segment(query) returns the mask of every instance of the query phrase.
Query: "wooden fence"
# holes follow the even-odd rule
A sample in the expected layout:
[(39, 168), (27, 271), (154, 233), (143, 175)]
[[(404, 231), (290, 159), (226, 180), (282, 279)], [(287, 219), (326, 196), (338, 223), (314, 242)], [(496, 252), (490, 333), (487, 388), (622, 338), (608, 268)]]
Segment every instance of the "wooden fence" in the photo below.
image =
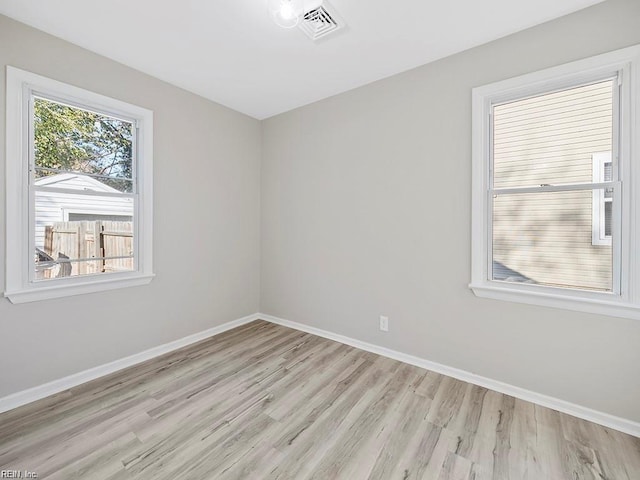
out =
[(42, 272), (42, 278), (49, 278), (65, 276), (73, 276), (109, 272), (130, 271), (134, 269), (134, 263), (133, 222), (103, 221), (74, 221), (70, 222), (58, 222), (45, 228), (44, 252), (56, 260), (61, 267), (48, 269)]

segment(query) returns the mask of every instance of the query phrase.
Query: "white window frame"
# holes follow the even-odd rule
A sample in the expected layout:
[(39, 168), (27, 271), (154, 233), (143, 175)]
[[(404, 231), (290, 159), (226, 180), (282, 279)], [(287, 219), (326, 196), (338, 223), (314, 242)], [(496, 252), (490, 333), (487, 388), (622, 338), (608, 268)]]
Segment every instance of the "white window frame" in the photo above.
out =
[[(640, 45), (631, 47), (472, 89), (472, 267), (470, 288), (479, 297), (629, 318), (640, 319), (640, 249), (634, 247), (640, 240), (640, 122), (638, 118), (640, 111)], [(614, 180), (618, 182), (614, 191), (614, 201), (620, 205), (612, 223), (614, 242), (613, 248), (614, 286), (612, 293), (518, 283), (512, 283), (491, 280), (491, 207), (490, 188), (492, 135), (491, 120), (492, 106), (498, 103), (560, 90), (614, 76), (619, 79), (619, 111), (614, 114), (619, 140), (613, 151)], [(547, 190), (555, 191), (551, 185)]]
[[(152, 224), (153, 187), (152, 180), (153, 137), (153, 111), (92, 92), (7, 65), (6, 116), (6, 282), (4, 295), (13, 303), (22, 303), (148, 284), (153, 279)], [(29, 131), (31, 110), (30, 104), (34, 94), (98, 112), (132, 121), (138, 127), (135, 142), (136, 153), (134, 201), (134, 256), (136, 269), (132, 271), (34, 281), (32, 276), (34, 249), (33, 230), (34, 226), (34, 208), (30, 183), (30, 168), (33, 133)]]
[[(606, 235), (606, 209), (605, 204), (608, 202), (613, 202), (613, 198), (606, 198), (604, 194), (603, 190), (597, 189), (593, 191), (592, 200), (592, 245), (597, 246), (608, 246), (612, 245), (612, 239), (611, 235)], [(611, 152), (597, 152), (592, 155), (592, 160), (593, 182), (598, 183), (605, 182), (605, 164), (612, 163)]]

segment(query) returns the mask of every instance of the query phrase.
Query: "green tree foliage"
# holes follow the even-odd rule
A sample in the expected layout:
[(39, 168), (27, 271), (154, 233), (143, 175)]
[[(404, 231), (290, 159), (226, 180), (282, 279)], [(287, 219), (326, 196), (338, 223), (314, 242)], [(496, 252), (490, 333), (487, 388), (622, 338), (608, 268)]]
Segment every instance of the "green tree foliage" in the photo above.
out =
[(38, 178), (64, 171), (70, 171), (92, 175), (108, 176), (108, 179), (98, 177), (97, 179), (121, 191), (130, 191), (132, 182), (121, 179), (132, 179), (132, 133), (133, 125), (129, 122), (43, 99), (37, 98), (34, 103), (34, 121), (35, 163)]

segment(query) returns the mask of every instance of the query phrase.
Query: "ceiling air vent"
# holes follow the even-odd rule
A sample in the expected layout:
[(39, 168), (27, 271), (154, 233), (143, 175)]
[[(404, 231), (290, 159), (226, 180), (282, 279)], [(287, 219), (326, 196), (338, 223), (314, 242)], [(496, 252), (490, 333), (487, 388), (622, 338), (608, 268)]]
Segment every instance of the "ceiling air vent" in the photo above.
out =
[(344, 27), (344, 23), (335, 12), (335, 10), (324, 1), (321, 5), (308, 11), (304, 15), (303, 21), (299, 24), (299, 28), (310, 38), (315, 41), (325, 37), (330, 34)]

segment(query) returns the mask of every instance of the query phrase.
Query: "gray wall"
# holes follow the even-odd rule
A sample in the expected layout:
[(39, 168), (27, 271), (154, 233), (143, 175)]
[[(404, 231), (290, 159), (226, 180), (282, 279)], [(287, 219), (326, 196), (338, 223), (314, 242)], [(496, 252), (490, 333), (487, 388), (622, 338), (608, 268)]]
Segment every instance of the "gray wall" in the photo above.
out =
[[(261, 123), (104, 58), (0, 16), (0, 69), (9, 64), (148, 108), (155, 111), (155, 279), (149, 286), (21, 305), (0, 301), (0, 397), (90, 368), (261, 310), (267, 313), (382, 345), (640, 422), (640, 322), (480, 299), (470, 293), (470, 88), (640, 42), (640, 1), (610, 0), (592, 8), (426, 66), (267, 120)], [(4, 197), (4, 72), (0, 78), (0, 199)], [(0, 209), (0, 268), (4, 261), (4, 207)], [(380, 313), (390, 316), (390, 333), (380, 333), (377, 326)]]
[[(5, 65), (11, 65), (154, 110), (154, 256), (156, 277), (149, 286), (13, 306), (6, 300), (0, 300), (0, 397), (133, 354), (144, 350), (256, 312), (259, 306), (259, 208), (261, 128), (259, 122), (85, 50), (0, 16), (0, 198), (4, 199), (5, 143)], [(4, 203), (2, 199), (0, 211), (0, 270), (4, 271)], [(0, 291), (5, 290), (3, 277), (0, 281)]]
[[(640, 3), (636, 0), (611, 0), (585, 10), (471, 50), (267, 120), (263, 125), (261, 311), (408, 353), (640, 422), (640, 322), (636, 321), (476, 298), (466, 286), (470, 280), (471, 168), (471, 88), (477, 86), (630, 45), (640, 43)], [(383, 333), (378, 330), (378, 315), (390, 316), (390, 332)]]

